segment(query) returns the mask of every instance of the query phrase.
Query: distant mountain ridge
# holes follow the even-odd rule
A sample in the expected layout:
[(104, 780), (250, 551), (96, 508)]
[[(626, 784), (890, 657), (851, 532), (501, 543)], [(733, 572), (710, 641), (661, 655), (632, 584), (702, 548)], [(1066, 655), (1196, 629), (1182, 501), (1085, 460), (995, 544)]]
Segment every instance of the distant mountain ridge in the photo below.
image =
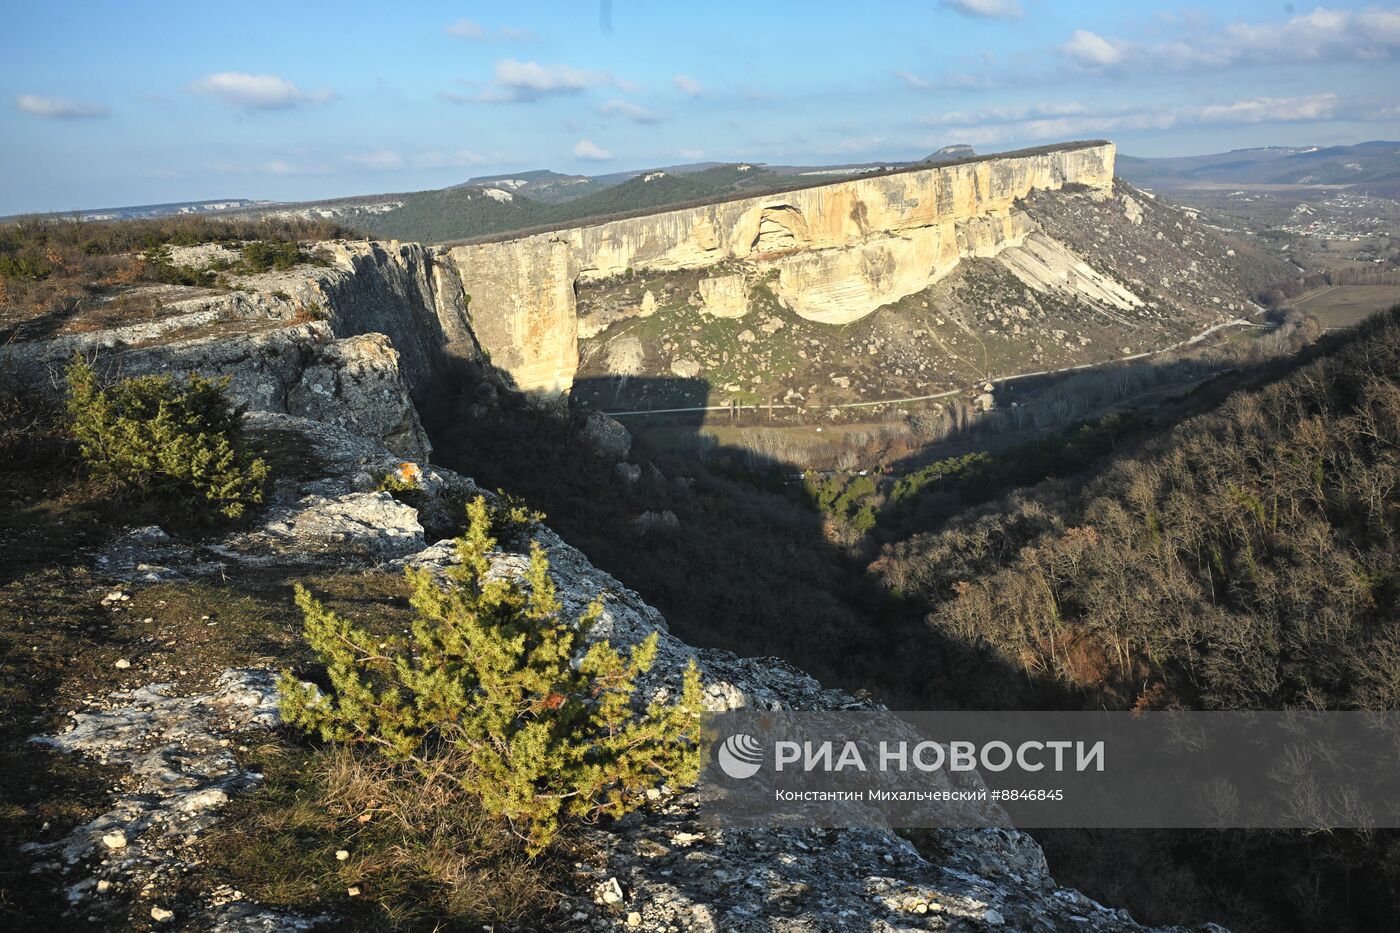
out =
[[(241, 210), (267, 203), (244, 198), (226, 198), (106, 208), (53, 212), (50, 216), (74, 217), (86, 221), (127, 220), (186, 214), (207, 214)], [(0, 221), (11, 220), (24, 215), (0, 216)]]
[(1270, 147), (1238, 150), (1210, 155), (1164, 158), (1144, 158), (1122, 155), (1118, 158), (1118, 173), (1128, 181), (1145, 187), (1164, 189), (1225, 185), (1349, 185), (1371, 193), (1393, 195), (1400, 192), (1400, 141), (1371, 141), (1347, 146), (1317, 147)]

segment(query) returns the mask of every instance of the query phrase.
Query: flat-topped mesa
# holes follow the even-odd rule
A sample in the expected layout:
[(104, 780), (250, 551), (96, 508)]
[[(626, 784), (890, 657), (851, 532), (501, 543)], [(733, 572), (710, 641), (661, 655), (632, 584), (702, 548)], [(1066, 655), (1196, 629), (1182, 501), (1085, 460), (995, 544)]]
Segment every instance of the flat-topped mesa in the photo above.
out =
[(751, 275), (768, 279), (779, 299), (804, 318), (837, 325), (860, 319), (884, 305), (921, 290), (953, 269), (962, 257), (994, 255), (1005, 247), (1019, 245), (1034, 228), (1012, 205), (1032, 192), (1076, 185), (1108, 193), (1113, 185), (1115, 146), (1109, 142), (1071, 144), (883, 174), (484, 243), (455, 246), (446, 251), (471, 299), (472, 326), (480, 343), (523, 390), (548, 395), (568, 391), (579, 362), (575, 282), (643, 271), (663, 272), (739, 263), (722, 274), (741, 278), (727, 287), (700, 289), (713, 293), (743, 293)]

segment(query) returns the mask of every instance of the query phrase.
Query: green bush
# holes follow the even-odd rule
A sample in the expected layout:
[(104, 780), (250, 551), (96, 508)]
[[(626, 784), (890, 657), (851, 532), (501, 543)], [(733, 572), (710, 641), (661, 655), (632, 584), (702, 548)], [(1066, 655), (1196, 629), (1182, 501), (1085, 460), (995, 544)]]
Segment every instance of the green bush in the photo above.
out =
[(209, 270), (201, 270), (188, 266), (176, 265), (173, 261), (171, 251), (168, 245), (162, 245), (142, 252), (141, 258), (146, 267), (145, 272), (147, 278), (165, 284), (208, 287), (216, 284), (216, 272)]
[(199, 519), (213, 514), (233, 520), (242, 517), (248, 506), (262, 502), (262, 490), (268, 471), (265, 461), (252, 457), (242, 441), (238, 411), (229, 404), (223, 392), (228, 380), (216, 383), (193, 374), (183, 387), (164, 375), (125, 379), (108, 389), (102, 388), (92, 367), (78, 357), (66, 372), (68, 389), (67, 408), (71, 429), (92, 472), (142, 494), (167, 496), (184, 504)]
[(658, 650), (656, 633), (623, 655), (605, 641), (595, 641), (575, 663), (575, 644), (602, 612), (595, 601), (575, 629), (562, 619), (543, 549), (534, 544), (525, 582), (488, 577), (491, 518), (485, 499), (479, 496), (468, 505), (468, 531), (457, 541), (461, 562), (444, 587), (428, 571), (408, 571), (416, 620), (407, 638), (385, 642), (332, 613), (298, 586), (296, 600), (304, 615), (307, 640), (326, 665), (330, 688), (327, 695), (287, 674), (280, 682), (283, 718), (327, 740), (374, 747), (392, 759), (417, 762), (427, 773), (444, 754), (464, 756), (470, 767), (462, 778), (464, 789), (479, 797), (485, 811), (508, 820), (534, 855), (544, 850), (565, 823), (627, 813), (639, 804), (645, 790), (663, 783), (680, 786), (692, 782), (699, 773), (700, 682), (692, 664), (676, 703), (652, 702), (642, 709), (636, 701), (637, 679), (651, 668)]
[(280, 240), (257, 240), (243, 245), (242, 250), (243, 264), (248, 272), (264, 272), (274, 269), (281, 271), (289, 270), (299, 263), (306, 261), (306, 257), (302, 254), (298, 243)]

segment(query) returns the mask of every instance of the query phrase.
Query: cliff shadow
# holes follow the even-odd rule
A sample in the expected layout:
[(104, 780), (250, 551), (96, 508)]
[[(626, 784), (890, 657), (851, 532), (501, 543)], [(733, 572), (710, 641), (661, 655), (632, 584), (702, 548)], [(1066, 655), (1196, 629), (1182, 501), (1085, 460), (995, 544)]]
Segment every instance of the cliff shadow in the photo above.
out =
[(619, 419), (627, 419), (627, 423), (636, 423), (639, 418), (664, 419), (667, 423), (697, 431), (704, 425), (708, 407), (722, 408), (728, 406), (729, 402), (712, 400), (712, 387), (708, 380), (699, 378), (639, 376), (619, 374), (606, 376), (588, 376), (576, 379), (570, 393), (570, 404), (576, 407), (601, 411)]
[[(730, 410), (703, 379), (602, 377), (580, 380), (574, 388), (577, 398), (643, 400), (684, 398), (710, 403), (679, 412), (610, 408), (631, 435), (630, 449), (619, 455), (616, 431), (592, 416), (600, 410), (579, 400), (566, 407), (504, 392), (494, 406), (468, 405), (430, 425), (437, 461), (474, 478), (484, 487), (503, 489), (545, 513), (547, 525), (662, 613), (676, 636), (697, 647), (724, 649), (743, 656), (782, 658), (830, 686), (873, 693), (895, 708), (1015, 707), (1048, 703), (1049, 691), (976, 646), (955, 643), (925, 624), (921, 607), (887, 589), (866, 572), (867, 554), (834, 541), (826, 517), (813, 501), (800, 463), (725, 442), (713, 429), (729, 425)], [(749, 405), (744, 418), (763, 417)], [(976, 670), (981, 687), (968, 687)]]

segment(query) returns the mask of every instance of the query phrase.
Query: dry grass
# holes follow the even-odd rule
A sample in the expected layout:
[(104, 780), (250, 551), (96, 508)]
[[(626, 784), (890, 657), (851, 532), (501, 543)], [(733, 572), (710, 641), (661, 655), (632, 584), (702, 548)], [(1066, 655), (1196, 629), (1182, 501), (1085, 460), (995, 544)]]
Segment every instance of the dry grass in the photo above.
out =
[(1311, 294), (1293, 300), (1294, 307), (1316, 316), (1324, 326), (1331, 328), (1346, 327), (1358, 323), (1376, 312), (1389, 307), (1400, 301), (1400, 285), (1338, 285), (1325, 287)]
[(549, 929), (550, 913), (559, 898), (554, 890), (568, 863), (563, 853), (530, 860), (521, 842), (505, 824), (483, 813), (475, 796), (463, 788), (464, 761), (445, 755), (428, 775), (369, 753), (336, 746), (310, 750), (271, 741), (253, 750), (251, 767), (268, 775), (265, 787), (234, 802), (203, 847), (216, 875), (235, 884), (260, 903), (291, 908), (302, 914), (327, 911), (345, 919), (352, 929), (371, 931), (447, 930), (492, 928), (530, 930)]

